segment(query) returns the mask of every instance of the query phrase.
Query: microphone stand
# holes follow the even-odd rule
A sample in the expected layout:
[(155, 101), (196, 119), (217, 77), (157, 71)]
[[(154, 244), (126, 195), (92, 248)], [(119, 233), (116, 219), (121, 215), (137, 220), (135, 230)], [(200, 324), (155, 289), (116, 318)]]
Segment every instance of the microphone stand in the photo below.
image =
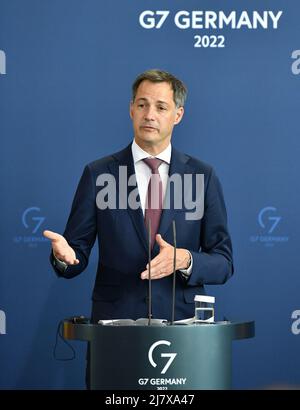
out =
[(175, 304), (176, 278), (176, 228), (175, 221), (174, 219), (172, 223), (173, 227), (173, 238), (174, 250), (173, 269), (173, 281), (172, 300), (172, 314), (171, 325), (175, 324), (174, 323), (175, 315)]
[(151, 324), (152, 312), (152, 292), (151, 273), (151, 221), (149, 218), (148, 225), (148, 326), (152, 325)]

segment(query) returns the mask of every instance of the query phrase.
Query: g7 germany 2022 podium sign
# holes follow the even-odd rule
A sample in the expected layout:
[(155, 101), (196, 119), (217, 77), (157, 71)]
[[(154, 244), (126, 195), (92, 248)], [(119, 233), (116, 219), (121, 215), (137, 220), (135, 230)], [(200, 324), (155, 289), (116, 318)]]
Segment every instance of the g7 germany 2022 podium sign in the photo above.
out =
[(148, 327), (146, 319), (130, 323), (126, 320), (114, 321), (106, 325), (86, 323), (78, 324), (68, 320), (64, 320), (64, 338), (69, 339), (76, 339), (90, 342), (90, 371), (91, 389), (106, 390), (188, 390), (211, 389), (231, 389), (231, 363), (232, 341), (239, 339), (250, 338), (254, 336), (254, 322), (218, 322), (210, 324), (180, 324), (170, 325), (166, 323), (157, 323)]

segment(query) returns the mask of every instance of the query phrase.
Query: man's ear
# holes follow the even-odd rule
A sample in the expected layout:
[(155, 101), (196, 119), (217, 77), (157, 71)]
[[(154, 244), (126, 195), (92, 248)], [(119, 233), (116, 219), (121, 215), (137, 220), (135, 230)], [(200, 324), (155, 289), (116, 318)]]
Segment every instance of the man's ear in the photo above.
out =
[(131, 120), (133, 117), (133, 112), (132, 114), (133, 108), (133, 101), (130, 101), (130, 112), (129, 112)]
[(184, 108), (182, 107), (180, 107), (175, 110), (177, 110), (175, 118), (174, 125), (176, 125), (181, 121), (184, 114)]

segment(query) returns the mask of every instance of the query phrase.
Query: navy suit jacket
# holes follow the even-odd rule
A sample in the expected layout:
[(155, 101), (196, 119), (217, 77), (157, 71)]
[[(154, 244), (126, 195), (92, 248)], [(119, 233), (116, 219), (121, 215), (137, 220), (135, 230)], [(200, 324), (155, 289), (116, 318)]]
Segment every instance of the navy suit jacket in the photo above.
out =
[[(93, 294), (92, 320), (106, 319), (147, 317), (147, 297), (148, 281), (139, 279), (141, 272), (145, 270), (148, 259), (147, 236), (142, 209), (98, 209), (96, 202), (97, 194), (102, 187), (96, 187), (97, 176), (104, 173), (114, 175), (116, 180), (116, 193), (119, 194), (119, 166), (127, 166), (128, 177), (135, 173), (130, 143), (124, 150), (93, 162), (87, 165), (80, 180), (73, 202), (71, 212), (63, 235), (75, 251), (80, 263), (75, 266), (68, 266), (65, 271), (58, 269), (52, 257), (51, 262), (58, 275), (71, 278), (79, 274), (87, 267), (90, 253), (97, 237), (98, 240), (99, 260)], [(164, 209), (161, 218), (159, 232), (167, 243), (173, 244), (172, 221), (176, 221), (177, 247), (189, 250), (193, 258), (193, 266), (191, 276), (186, 280), (179, 271), (176, 276), (176, 320), (192, 317), (194, 313), (194, 295), (205, 294), (204, 284), (223, 284), (233, 274), (232, 246), (227, 227), (227, 218), (221, 185), (212, 167), (197, 159), (179, 152), (172, 147), (171, 162), (168, 174), (204, 174), (204, 214), (201, 220), (185, 220), (185, 209)], [(172, 275), (152, 282), (152, 312), (154, 318), (171, 319), (172, 295)], [(160, 252), (156, 243), (152, 252), (152, 258)], [(134, 187), (128, 187), (128, 195)]]

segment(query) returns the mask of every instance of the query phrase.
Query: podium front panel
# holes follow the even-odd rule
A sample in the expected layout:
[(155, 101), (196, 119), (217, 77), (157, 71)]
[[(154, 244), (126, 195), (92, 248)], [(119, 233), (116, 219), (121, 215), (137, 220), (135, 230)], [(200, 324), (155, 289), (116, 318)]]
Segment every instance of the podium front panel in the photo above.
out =
[(65, 338), (87, 340), (90, 344), (90, 380), (92, 389), (107, 390), (188, 390), (211, 389), (229, 389), (231, 385), (231, 352), (232, 340), (254, 336), (254, 322), (243, 323), (160, 326), (105, 326), (88, 324), (82, 325), (65, 324)]

